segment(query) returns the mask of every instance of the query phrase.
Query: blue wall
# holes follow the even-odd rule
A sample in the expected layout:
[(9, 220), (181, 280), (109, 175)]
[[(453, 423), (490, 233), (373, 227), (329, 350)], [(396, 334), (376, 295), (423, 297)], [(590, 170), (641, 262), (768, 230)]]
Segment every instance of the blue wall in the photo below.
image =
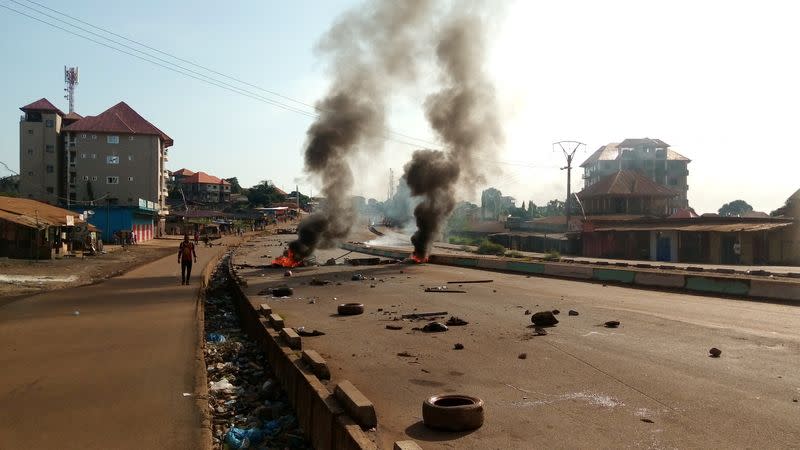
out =
[(75, 212), (82, 213), (85, 211), (92, 211), (95, 213), (89, 216), (89, 222), (101, 230), (101, 237), (104, 242), (113, 244), (114, 240), (113, 234), (120, 230), (132, 230), (134, 224), (141, 225), (150, 225), (154, 223), (153, 213), (147, 211), (143, 211), (138, 208), (114, 206), (107, 207), (103, 206), (95, 206), (90, 208), (84, 207), (72, 208)]

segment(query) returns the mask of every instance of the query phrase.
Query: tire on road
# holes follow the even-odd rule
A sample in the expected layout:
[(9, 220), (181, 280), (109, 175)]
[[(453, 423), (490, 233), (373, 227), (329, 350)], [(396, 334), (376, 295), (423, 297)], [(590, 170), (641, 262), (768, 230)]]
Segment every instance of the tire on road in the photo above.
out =
[(344, 304), (340, 304), (337, 309), (339, 315), (358, 315), (364, 313), (364, 305), (361, 303), (346, 303)]
[(483, 400), (473, 396), (453, 394), (454, 395), (435, 395), (430, 397), (423, 402), (423, 423), (430, 428), (448, 431), (462, 431), (473, 430), (481, 427), (484, 420)]

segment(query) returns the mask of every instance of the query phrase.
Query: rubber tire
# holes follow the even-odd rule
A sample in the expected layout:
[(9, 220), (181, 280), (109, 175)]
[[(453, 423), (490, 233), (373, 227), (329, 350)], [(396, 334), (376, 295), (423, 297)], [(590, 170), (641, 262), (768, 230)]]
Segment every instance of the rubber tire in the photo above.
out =
[(337, 309), (339, 315), (356, 315), (363, 314), (364, 310), (364, 305), (361, 303), (347, 303), (345, 304), (340, 304)]
[[(435, 395), (430, 397), (423, 402), (423, 422), (427, 427), (440, 430), (451, 431), (465, 431), (472, 430), (482, 427), (484, 420), (484, 403), (482, 399), (466, 395), (450, 394), (445, 395)], [(468, 404), (453, 406), (446, 406), (438, 405), (435, 403), (449, 400), (450, 399), (464, 402), (468, 402)]]

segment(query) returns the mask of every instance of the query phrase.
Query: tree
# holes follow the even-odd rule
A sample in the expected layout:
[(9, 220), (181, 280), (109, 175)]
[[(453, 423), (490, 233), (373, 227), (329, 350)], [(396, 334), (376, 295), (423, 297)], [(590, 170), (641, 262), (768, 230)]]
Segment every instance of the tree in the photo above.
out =
[(503, 213), (503, 205), (502, 192), (495, 188), (488, 188), (482, 192), (481, 199), (481, 215), (483, 219), (497, 220), (499, 216)]
[(242, 192), (242, 188), (239, 183), (237, 177), (231, 177), (223, 180), (231, 184), (231, 193), (234, 194), (241, 194)]
[(784, 205), (777, 209), (771, 212), (770, 215), (774, 217), (781, 216), (800, 218), (800, 189), (799, 189), (785, 201)]
[(746, 213), (753, 211), (753, 207), (743, 200), (735, 200), (731, 202), (725, 204), (718, 210), (719, 216), (731, 216), (735, 217), (744, 215)]
[(279, 203), (285, 201), (285, 196), (279, 192), (277, 188), (269, 181), (265, 180), (257, 185), (250, 188), (247, 192), (247, 196), (249, 203), (253, 206), (269, 206), (275, 203)]
[(529, 201), (528, 204), (528, 210), (527, 210), (529, 219), (530, 218), (535, 218), (540, 217), (537, 205), (535, 204), (531, 201)]
[(539, 211), (542, 216), (547, 217), (564, 215), (565, 209), (565, 205), (563, 201), (555, 199), (548, 202), (547, 206), (539, 208)]

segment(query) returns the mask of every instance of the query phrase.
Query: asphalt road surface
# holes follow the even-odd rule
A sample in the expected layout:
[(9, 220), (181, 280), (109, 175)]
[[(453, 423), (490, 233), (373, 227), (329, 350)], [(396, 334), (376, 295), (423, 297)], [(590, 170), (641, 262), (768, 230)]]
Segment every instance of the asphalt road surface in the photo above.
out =
[(199, 261), (193, 267), (192, 286), (180, 286), (180, 267), (176, 262), (178, 240), (175, 240), (175, 254), (138, 268), (123, 275), (95, 285), (60, 290), (18, 299), (0, 306), (0, 403), (0, 449), (177, 449), (202, 448), (199, 414), (193, 394), (195, 379), (195, 359), (198, 351), (196, 309), (201, 274), (206, 263), (224, 247), (197, 247)]
[[(315, 349), (328, 359), (334, 383), (348, 378), (375, 404), (379, 422), (377, 438), (385, 449), (399, 439), (415, 439), (424, 449), (451, 448), (500, 449), (521, 448), (797, 448), (800, 437), (800, 309), (786, 305), (680, 294), (442, 266), (395, 264), (363, 267), (343, 265), (294, 269), (294, 277), (284, 279), (282, 269), (242, 269), (253, 302), (266, 301), (255, 294), (263, 288), (287, 282), (296, 289), (294, 299), (266, 299), (291, 327), (305, 326), (326, 332), (324, 336), (303, 339), (303, 347)], [(465, 393), (485, 400), (486, 420), (483, 428), (467, 433), (431, 432), (421, 423), (421, 404), (426, 397), (439, 393)], [(469, 321), (468, 325), (430, 334), (412, 330), (426, 322), (396, 321), (401, 314), (441, 310)], [(262, 238), (255, 247), (243, 248), (235, 261), (256, 264), (278, 254), (290, 235)], [(559, 309), (559, 324), (543, 336), (533, 336), (526, 310), (536, 311)], [(444, 285), (448, 280), (494, 279), (492, 283), (462, 285), (466, 293), (424, 293), (423, 286)], [(345, 302), (364, 302), (367, 311), (361, 316), (337, 317), (335, 305)], [(346, 253), (339, 249), (319, 252), (318, 261)], [(335, 282), (325, 286), (311, 286), (306, 283), (315, 277)], [(707, 356), (711, 346), (723, 350), (720, 359)], [(604, 328), (604, 321), (620, 320), (618, 329)], [(376, 280), (350, 281), (354, 272)], [(387, 324), (404, 326), (400, 331), (385, 329)], [(567, 316), (570, 308), (579, 312), (579, 316)], [(453, 350), (456, 343), (464, 344), (464, 350)]]

